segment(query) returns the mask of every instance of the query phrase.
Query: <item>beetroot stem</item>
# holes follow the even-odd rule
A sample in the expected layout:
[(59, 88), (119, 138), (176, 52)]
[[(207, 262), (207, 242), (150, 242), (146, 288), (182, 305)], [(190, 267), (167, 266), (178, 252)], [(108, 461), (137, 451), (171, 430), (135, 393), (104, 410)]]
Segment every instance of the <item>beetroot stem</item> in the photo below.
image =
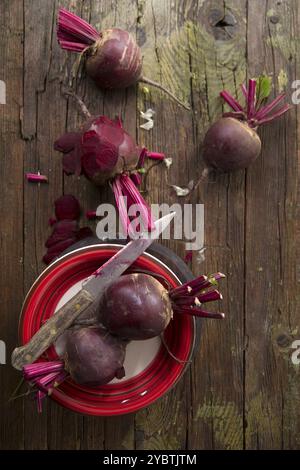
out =
[(241, 84), (241, 89), (244, 96), (247, 102), (248, 98), (248, 91), (245, 85), (243, 84)]
[(87, 219), (92, 220), (96, 219), (97, 215), (96, 216), (96, 211), (94, 210), (90, 210), (86, 211), (85, 215)]
[(42, 183), (40, 182), (46, 183), (48, 182), (48, 178), (44, 175), (42, 175), (38, 172), (39, 173), (26, 173), (25, 175), (28, 181), (31, 182), (35, 182)]
[(185, 103), (178, 99), (172, 92), (162, 85), (157, 82), (147, 78), (145, 76), (141, 76), (138, 81), (144, 83), (148, 84), (155, 87), (159, 89), (168, 95), (175, 101), (180, 105), (186, 109), (186, 110), (190, 110), (190, 107)]
[(142, 219), (147, 229), (150, 231), (154, 230), (154, 223), (151, 214), (150, 208), (142, 197), (138, 190), (129, 176), (123, 173), (120, 178), (121, 185), (129, 194), (131, 198), (135, 204), (139, 205), (139, 207)]
[(231, 108), (235, 111), (239, 111), (243, 112), (244, 111), (242, 107), (234, 97), (227, 92), (228, 91), (222, 90), (224, 91), (220, 92), (220, 95)]
[(248, 88), (247, 107), (247, 118), (250, 119), (253, 117), (255, 110), (255, 102), (256, 84), (256, 80), (250, 79), (249, 80)]
[(208, 278), (207, 276), (203, 275), (200, 276), (177, 287), (172, 289), (169, 293), (172, 299), (174, 299), (183, 295), (193, 295), (194, 290), (202, 288), (202, 285), (207, 282)]
[(287, 94), (283, 93), (279, 95), (272, 101), (267, 105), (263, 107), (256, 113), (254, 117), (258, 121), (260, 120), (269, 114), (285, 97), (286, 95)]
[(87, 119), (91, 118), (91, 114), (88, 109), (84, 103), (76, 93), (71, 90), (63, 90), (63, 94), (67, 96), (70, 96), (75, 99), (82, 113)]
[(196, 307), (200, 307), (200, 304), (209, 302), (213, 301), (222, 300), (222, 296), (220, 292), (217, 290), (212, 290), (196, 296), (191, 296), (187, 295), (183, 296), (180, 297), (175, 300), (175, 304), (178, 306), (187, 307), (192, 307), (190, 306)]
[(198, 180), (193, 187), (190, 193), (189, 192), (188, 202), (190, 202), (193, 194), (194, 194), (200, 185), (202, 183), (207, 179), (212, 170), (211, 168), (207, 167), (205, 167), (202, 172), (199, 179)]
[(269, 117), (262, 118), (257, 121), (258, 125), (264, 124), (272, 121), (276, 119), (287, 112), (288, 110), (292, 108), (292, 106), (288, 104), (287, 104), (281, 108)]
[(112, 187), (115, 198), (116, 204), (117, 205), (120, 217), (120, 220), (122, 224), (124, 231), (125, 234), (132, 238), (134, 234), (132, 232), (132, 228), (130, 225), (130, 221), (128, 215), (127, 208), (125, 204), (124, 197), (122, 190), (121, 182), (120, 179), (120, 175), (118, 175), (112, 182)]
[(215, 312), (211, 312), (205, 311), (199, 308), (193, 307), (195, 308), (189, 307), (176, 307), (175, 305), (174, 310), (177, 313), (183, 314), (182, 313), (204, 318), (218, 319), (222, 319), (226, 318), (224, 313)]
[(165, 339), (163, 334), (160, 335), (162, 343), (166, 350), (169, 355), (177, 362), (181, 364), (191, 363), (192, 361), (190, 360), (186, 361), (178, 358), (172, 353)]
[(154, 152), (147, 151), (147, 154), (146, 154), (148, 158), (156, 160), (163, 160), (165, 159), (165, 155), (164, 153)]
[(88, 47), (94, 44), (98, 40), (100, 36), (98, 32), (88, 23), (84, 20), (71, 12), (62, 8), (59, 10), (57, 30), (57, 35), (58, 41), (62, 49), (69, 50), (75, 52), (82, 52)]

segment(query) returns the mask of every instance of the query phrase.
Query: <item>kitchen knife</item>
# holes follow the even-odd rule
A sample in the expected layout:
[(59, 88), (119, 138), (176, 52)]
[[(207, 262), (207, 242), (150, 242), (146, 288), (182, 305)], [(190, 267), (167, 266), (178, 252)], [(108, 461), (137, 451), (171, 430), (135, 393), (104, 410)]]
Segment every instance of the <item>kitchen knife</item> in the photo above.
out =
[(84, 283), (81, 290), (48, 319), (26, 345), (16, 348), (12, 354), (12, 366), (20, 371), (24, 365), (32, 363), (42, 355), (57, 339), (65, 330), (71, 326), (76, 319), (92, 305), (99, 302), (103, 293), (109, 285), (121, 275), (152, 243), (164, 230), (168, 226), (175, 215), (174, 212), (161, 218), (155, 222), (155, 228), (151, 233), (145, 232), (138, 238), (131, 241), (121, 249), (111, 258), (89, 277)]

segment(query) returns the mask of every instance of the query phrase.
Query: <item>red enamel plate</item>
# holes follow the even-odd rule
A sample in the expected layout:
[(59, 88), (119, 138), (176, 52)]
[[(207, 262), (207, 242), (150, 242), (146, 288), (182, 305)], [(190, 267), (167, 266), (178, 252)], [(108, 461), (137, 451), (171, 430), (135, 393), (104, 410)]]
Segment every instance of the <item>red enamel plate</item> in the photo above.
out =
[[(149, 405), (165, 394), (180, 378), (188, 364), (175, 361), (168, 353), (158, 337), (148, 341), (135, 341), (129, 344), (126, 355), (125, 367), (126, 375), (120, 382), (116, 380), (104, 386), (93, 388), (81, 386), (68, 379), (52, 393), (51, 398), (68, 409), (85, 414), (99, 416), (119, 415), (134, 412)], [(121, 247), (117, 245), (102, 244), (89, 246), (70, 252), (53, 263), (39, 276), (26, 297), (21, 314), (19, 335), (22, 344), (27, 343), (45, 321), (79, 288), (81, 282), (112, 256)], [(165, 340), (173, 354), (182, 361), (189, 361), (192, 355), (195, 343), (196, 327), (194, 318), (186, 315), (176, 315), (165, 332)], [(146, 270), (161, 275), (174, 287), (181, 283), (176, 275), (158, 259), (148, 253), (144, 253), (134, 264), (135, 269)], [(52, 347), (46, 353), (44, 360), (57, 358), (56, 348)]]

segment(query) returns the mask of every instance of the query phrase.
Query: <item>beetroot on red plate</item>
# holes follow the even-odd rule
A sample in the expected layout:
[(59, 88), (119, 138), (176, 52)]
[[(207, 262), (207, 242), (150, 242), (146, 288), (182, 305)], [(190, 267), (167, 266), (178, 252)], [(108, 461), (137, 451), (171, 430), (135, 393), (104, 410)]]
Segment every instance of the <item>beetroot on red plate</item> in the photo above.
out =
[(42, 403), (43, 399), (50, 395), (54, 389), (70, 376), (77, 383), (92, 387), (96, 387), (107, 383), (116, 378), (120, 379), (125, 376), (125, 371), (123, 365), (125, 357), (125, 351), (127, 342), (111, 335), (101, 327), (83, 327), (78, 329), (71, 329), (67, 331), (66, 350), (63, 360), (59, 360), (47, 362), (42, 362), (25, 365), (23, 368), (23, 373), (24, 379), (37, 388), (35, 396), (37, 403), (38, 411), (42, 412)]
[(183, 107), (190, 109), (186, 104), (181, 102), (173, 93), (158, 83), (143, 76), (142, 73), (142, 58), (141, 51), (139, 47), (131, 34), (124, 30), (117, 28), (111, 28), (99, 32), (84, 20), (71, 12), (61, 8), (58, 16), (57, 35), (58, 41), (62, 49), (84, 54), (85, 60), (85, 68), (87, 73), (95, 82), (100, 88), (126, 88), (138, 82), (143, 82), (156, 87), (163, 91)]
[(109, 332), (122, 338), (130, 340), (143, 340), (160, 335), (165, 329), (173, 317), (173, 313), (185, 313), (196, 316), (211, 318), (225, 318), (223, 313), (203, 311), (202, 304), (210, 301), (222, 299), (221, 294), (215, 289), (208, 290), (224, 275), (219, 272), (209, 277), (201, 276), (178, 287), (168, 291), (160, 282), (150, 275), (142, 273), (125, 274), (115, 281), (105, 292), (99, 305), (99, 319)]
[(69, 330), (67, 336), (65, 360), (65, 368), (76, 383), (94, 387), (106, 384), (115, 378), (121, 379), (125, 374), (123, 365), (125, 357), (126, 342), (119, 339), (113, 336), (101, 328), (97, 327), (85, 327), (83, 328)]

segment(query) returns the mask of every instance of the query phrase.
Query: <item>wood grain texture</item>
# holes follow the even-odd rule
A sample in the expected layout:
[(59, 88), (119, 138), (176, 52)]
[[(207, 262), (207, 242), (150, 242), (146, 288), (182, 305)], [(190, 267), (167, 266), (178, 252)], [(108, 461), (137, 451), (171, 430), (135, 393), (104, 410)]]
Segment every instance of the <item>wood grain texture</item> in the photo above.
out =
[[(92, 113), (103, 113), (111, 117), (120, 115), (127, 130), (138, 138), (139, 143), (154, 151), (163, 151), (174, 160), (168, 171), (163, 163), (154, 166), (148, 175), (143, 195), (152, 203), (185, 203), (170, 189), (170, 184), (184, 185), (202, 173), (201, 145), (206, 128), (223, 112), (218, 93), (224, 87), (240, 98), (240, 83), (263, 72), (273, 75), (274, 94), (286, 89), (290, 100), (292, 81), (300, 77), (299, 58), (300, 18), (298, 0), (113, 0), (2, 0), (0, 4), (1, 39), (0, 78), (7, 84), (7, 105), (0, 105), (1, 132), (0, 199), (1, 214), (0, 253), (2, 269), (0, 276), (0, 338), (6, 341), (8, 357), (17, 342), (18, 317), (24, 295), (43, 268), (44, 242), (49, 234), (48, 219), (53, 213), (53, 201), (63, 193), (72, 193), (81, 201), (84, 211), (113, 200), (110, 187), (96, 188), (84, 178), (67, 177), (62, 174), (61, 155), (53, 151), (53, 141), (66, 130), (74, 130), (83, 120), (76, 104), (63, 96), (63, 88), (74, 87)], [(246, 171), (211, 178), (200, 186), (192, 202), (205, 204), (205, 252), (193, 254), (192, 267), (194, 274), (221, 270), (228, 275), (221, 285), (224, 300), (219, 306), (227, 315), (224, 322), (204, 321), (200, 348), (190, 369), (181, 382), (166, 396), (148, 408), (128, 416), (109, 418), (83, 417), (64, 409), (49, 400), (42, 415), (36, 414), (35, 403), (28, 398), (6, 404), (20, 377), (8, 365), (0, 367), (0, 449), (238, 449), (247, 448), (300, 449), (300, 368), (291, 362), (291, 341), (300, 338), (299, 300), (296, 296), (297, 159), (299, 132), (298, 109), (296, 105), (288, 115), (260, 130), (263, 145), (261, 157)], [(181, 99), (191, 103), (192, 113), (179, 107), (161, 92), (141, 84), (126, 90), (100, 91), (83, 74), (73, 75), (76, 56), (60, 49), (56, 41), (55, 22), (59, 6), (71, 9), (99, 29), (116, 26), (129, 30), (135, 36), (142, 50), (144, 74), (168, 87)], [(140, 111), (151, 107), (156, 111), (153, 131), (140, 130)], [(31, 185), (24, 181), (24, 171), (38, 171), (49, 176), (49, 185)], [(185, 241), (172, 240), (163, 242), (185, 258)]]

